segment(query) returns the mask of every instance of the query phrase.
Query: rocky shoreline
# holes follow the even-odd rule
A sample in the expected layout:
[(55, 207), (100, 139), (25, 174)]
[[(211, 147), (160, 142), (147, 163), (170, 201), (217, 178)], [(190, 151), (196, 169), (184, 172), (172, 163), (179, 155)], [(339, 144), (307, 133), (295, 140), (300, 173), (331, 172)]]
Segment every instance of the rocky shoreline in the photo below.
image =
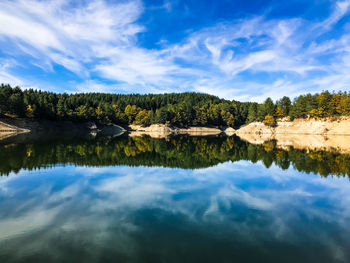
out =
[(109, 124), (111, 125), (97, 125), (92, 122), (82, 122), (60, 121), (44, 120), (40, 120), (25, 118), (18, 118), (2, 117), (0, 120), (0, 139), (3, 137), (7, 137), (20, 134), (26, 134), (29, 136), (39, 137), (48, 135), (52, 136), (53, 135), (61, 136), (72, 135), (84, 135), (95, 136), (99, 133), (104, 134), (118, 135), (126, 131), (125, 129), (117, 125)]
[(64, 136), (68, 134), (71, 135), (75, 135), (79, 134), (96, 136), (97, 134), (104, 135), (111, 135), (116, 136), (126, 132), (128, 132), (129, 136), (142, 136), (147, 135), (156, 138), (164, 138), (172, 135), (185, 134), (193, 136), (211, 136), (218, 135), (224, 132), (224, 131), (216, 127), (193, 127), (183, 128), (175, 127), (163, 124), (156, 124), (145, 127), (138, 125), (129, 125), (125, 127), (122, 127), (118, 125), (112, 124), (105, 125), (99, 124), (98, 125), (93, 122), (80, 122), (62, 121), (40, 120), (25, 118), (14, 118), (4, 117), (0, 119), (0, 138), (25, 133), (36, 137), (48, 135), (52, 136), (53, 135)]
[(209, 136), (218, 135), (224, 132), (220, 129), (215, 127), (194, 127), (182, 128), (170, 126), (162, 124), (154, 124), (147, 127), (143, 127), (139, 125), (129, 125), (130, 132), (129, 135), (132, 136), (139, 136), (148, 135), (155, 138), (161, 138), (166, 137), (172, 135), (182, 134), (186, 134), (192, 136)]
[(244, 134), (271, 134), (269, 135), (278, 134), (294, 134), (325, 135), (350, 135), (350, 117), (338, 117), (340, 118), (308, 119), (295, 119), (294, 121), (282, 120), (277, 121), (277, 125), (273, 127), (268, 126), (260, 122), (255, 122), (245, 125), (241, 127), (235, 132), (237, 135)]
[(131, 125), (124, 127), (112, 124), (108, 125), (97, 125), (92, 122), (84, 122), (80, 123), (67, 121), (62, 121), (36, 120), (25, 118), (0, 118), (0, 140), (14, 135), (23, 134), (27, 134), (34, 138), (40, 138), (40, 136), (76, 136), (93, 137), (99, 134), (103, 135), (116, 136), (128, 132), (129, 136), (142, 136), (146, 135), (155, 138), (164, 138), (173, 135), (178, 135), (185, 134), (191, 136), (217, 136), (222, 134), (227, 136), (231, 136), (235, 135), (248, 142), (254, 144), (262, 144), (268, 141), (276, 140), (276, 145), (281, 148), (292, 147), (297, 149), (314, 150), (325, 150), (330, 151), (334, 150), (344, 153), (350, 154), (350, 117), (342, 117), (335, 120), (327, 119), (316, 120), (312, 119), (299, 119), (292, 121), (281, 120), (277, 122), (276, 127), (267, 126), (259, 122), (254, 122), (243, 126), (237, 130), (231, 128), (221, 129), (217, 127), (194, 127), (182, 128), (161, 124), (155, 124), (147, 127), (143, 127), (139, 125)]
[(346, 154), (350, 154), (350, 117), (343, 117), (336, 119), (321, 119), (317, 120), (313, 119), (297, 119), (293, 121), (278, 121), (276, 127), (270, 127), (258, 122), (251, 123), (242, 127), (234, 133), (243, 140), (253, 144), (262, 144), (265, 142), (273, 140), (276, 141), (276, 146), (282, 148), (292, 147), (298, 149), (310, 151), (311, 150), (316, 150), (337, 151)]

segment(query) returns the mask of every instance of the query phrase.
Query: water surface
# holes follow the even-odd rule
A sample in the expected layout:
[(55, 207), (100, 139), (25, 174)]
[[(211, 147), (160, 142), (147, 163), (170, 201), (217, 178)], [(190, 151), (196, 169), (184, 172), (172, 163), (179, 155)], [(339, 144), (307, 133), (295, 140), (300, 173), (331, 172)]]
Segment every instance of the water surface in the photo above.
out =
[(3, 141), (0, 146), (0, 262), (349, 262), (350, 258), (350, 209), (349, 156), (334, 152), (286, 150), (276, 148), (273, 141), (259, 146), (246, 143), (235, 137), (194, 137), (184, 136), (159, 139), (144, 137), (132, 138), (124, 136), (115, 138), (80, 139), (82, 138), (28, 140), (20, 138)]

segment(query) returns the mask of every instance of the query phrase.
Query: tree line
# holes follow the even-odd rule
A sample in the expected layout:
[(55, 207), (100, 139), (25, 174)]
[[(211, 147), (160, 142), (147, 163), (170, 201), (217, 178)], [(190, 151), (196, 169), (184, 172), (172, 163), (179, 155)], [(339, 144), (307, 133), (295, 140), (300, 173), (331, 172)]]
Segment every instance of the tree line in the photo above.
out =
[(254, 103), (250, 104), (248, 112), (247, 122), (261, 121), (268, 125), (273, 126), (275, 125), (278, 118), (289, 117), (291, 121), (296, 118), (312, 118), (316, 119), (329, 117), (344, 116), (350, 115), (350, 93), (344, 92), (334, 92), (324, 91), (320, 93), (301, 95), (297, 97), (292, 101), (289, 97), (285, 96), (274, 103), (270, 98), (267, 98), (263, 104)]
[(100, 93), (60, 94), (32, 89), (22, 90), (18, 87), (13, 88), (9, 85), (0, 84), (0, 114), (10, 114), (22, 117), (57, 120), (86, 121), (95, 121), (101, 123), (132, 124), (147, 126), (153, 124), (168, 124), (180, 127), (197, 126), (222, 126), (237, 127), (255, 121), (262, 121), (268, 125), (274, 125), (278, 118), (288, 117), (293, 120), (295, 118), (319, 118), (337, 116), (350, 115), (350, 93), (344, 92), (332, 93), (325, 91), (319, 94), (309, 94), (299, 96), (292, 101), (286, 96), (275, 102), (268, 97), (264, 103), (243, 102), (226, 100), (212, 95), (191, 92), (181, 93), (155, 94), (128, 94), (130, 95)]

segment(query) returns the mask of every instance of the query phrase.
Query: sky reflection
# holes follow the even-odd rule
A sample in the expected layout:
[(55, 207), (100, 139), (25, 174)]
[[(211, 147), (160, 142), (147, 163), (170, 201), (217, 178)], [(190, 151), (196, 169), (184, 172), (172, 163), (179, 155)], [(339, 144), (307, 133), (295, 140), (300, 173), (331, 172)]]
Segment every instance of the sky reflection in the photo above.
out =
[(298, 172), (291, 168), (284, 171), (274, 165), (267, 169), (260, 163), (254, 164), (244, 161), (234, 163), (226, 162), (210, 168), (191, 170), (151, 167), (129, 167), (125, 166), (93, 168), (62, 166), (29, 172), (22, 169), (18, 174), (0, 178), (0, 261), (5, 262), (19, 262), (32, 260), (57, 262), (78, 259), (87, 262), (108, 262), (117, 259), (121, 262), (187, 262), (200, 260), (204, 262), (242, 260), (246, 262), (256, 262), (263, 257), (270, 262), (292, 262), (301, 259), (305, 262), (347, 262), (350, 258), (348, 246), (350, 240), (348, 226), (350, 215), (350, 184), (347, 178), (326, 178)]

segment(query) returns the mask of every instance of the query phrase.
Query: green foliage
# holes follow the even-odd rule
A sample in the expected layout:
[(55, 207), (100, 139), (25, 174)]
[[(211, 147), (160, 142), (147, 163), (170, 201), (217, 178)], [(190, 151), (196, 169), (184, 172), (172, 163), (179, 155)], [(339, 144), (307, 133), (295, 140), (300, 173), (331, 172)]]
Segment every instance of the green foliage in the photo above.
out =
[(135, 119), (134, 123), (140, 125), (145, 126), (149, 126), (151, 124), (153, 117), (153, 112), (150, 110), (143, 110), (139, 111), (135, 118)]
[(266, 115), (263, 122), (265, 125), (273, 127), (276, 126), (276, 121), (274, 117), (268, 114), (269, 115)]
[(167, 109), (163, 107), (161, 108), (156, 110), (155, 123), (159, 123), (164, 124), (168, 121), (170, 113), (166, 110)]
[(345, 92), (331, 93), (326, 91), (315, 95), (308, 94), (297, 97), (293, 102), (286, 96), (274, 103), (269, 97), (263, 104), (247, 102), (230, 101), (206, 94), (192, 93), (148, 94), (144, 95), (134, 94), (127, 95), (98, 93), (62, 94), (32, 90), (32, 89), (22, 91), (20, 88), (1, 84), (0, 89), (0, 114), (10, 114), (25, 117), (58, 120), (85, 121), (94, 121), (102, 123), (130, 124), (134, 123), (146, 126), (151, 124), (164, 123), (181, 127), (196, 126), (233, 126), (238, 127), (246, 123), (256, 121), (264, 121), (267, 115), (277, 118), (288, 116), (292, 119), (309, 117), (318, 118), (337, 116), (350, 115), (350, 94)]
[[(278, 117), (280, 117), (288, 116), (290, 112), (291, 104), (292, 104), (290, 98), (286, 96), (284, 96), (284, 97), (276, 102), (276, 106), (277, 106), (276, 110), (276, 114), (281, 116)], [(277, 112), (277, 108), (279, 108), (279, 112)], [(283, 112), (283, 116), (282, 115)]]
[(247, 121), (249, 122), (253, 122), (257, 120), (258, 118), (258, 104), (256, 103), (251, 103), (249, 107), (248, 113), (248, 117)]
[(26, 117), (31, 118), (35, 117), (34, 116), (34, 110), (32, 106), (30, 105), (28, 105), (26, 111)]
[(176, 136), (165, 139), (156, 139), (149, 137), (135, 137), (121, 136), (116, 138), (107, 137), (91, 140), (85, 140), (80, 137), (75, 139), (49, 139), (41, 138), (36, 142), (31, 140), (29, 144), (22, 140), (18, 143), (9, 142), (9, 144), (0, 143), (0, 175), (5, 175), (25, 169), (31, 170), (58, 164), (71, 164), (89, 166), (109, 166), (113, 165), (154, 166), (176, 167), (193, 169), (207, 167), (230, 161), (248, 160), (254, 163), (260, 160), (266, 167), (270, 167), (273, 163), (283, 169), (287, 169), (292, 165), (295, 169), (309, 173), (318, 173), (324, 176), (331, 175), (345, 176), (350, 174), (350, 155), (324, 151), (310, 151), (293, 149), (285, 150), (277, 148), (273, 140), (260, 145), (254, 145), (243, 141), (236, 137), (206, 137)]
[(276, 117), (282, 118), (286, 116), (285, 112), (283, 108), (279, 106), (277, 106), (276, 109), (276, 115), (275, 113)]
[(263, 106), (262, 111), (263, 109), (265, 117), (267, 115), (269, 115), (274, 116), (275, 112), (275, 105), (271, 98), (267, 98), (264, 103)]

